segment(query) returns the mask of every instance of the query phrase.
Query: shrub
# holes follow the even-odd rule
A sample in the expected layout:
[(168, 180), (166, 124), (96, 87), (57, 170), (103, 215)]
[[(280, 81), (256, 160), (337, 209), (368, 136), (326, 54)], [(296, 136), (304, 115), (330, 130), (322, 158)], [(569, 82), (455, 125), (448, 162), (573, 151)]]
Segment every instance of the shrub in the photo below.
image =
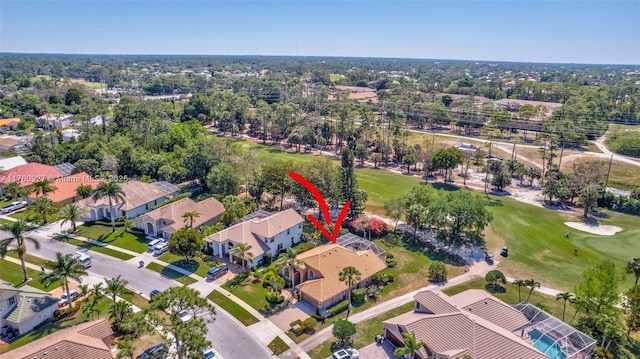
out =
[(318, 313), (314, 313), (311, 317), (317, 321), (321, 321), (323, 317), (319, 314)]
[(303, 252), (306, 251), (311, 250), (309, 249), (315, 248), (315, 243), (311, 242), (304, 242), (302, 245)]
[(277, 294), (279, 293), (271, 292), (267, 292), (265, 296), (266, 300), (271, 304), (279, 304), (283, 302), (284, 302), (284, 296)]
[(388, 273), (386, 274), (387, 278), (387, 283), (389, 283), (394, 282), (395, 276), (395, 275), (391, 273)]
[(397, 263), (395, 259), (387, 257), (386, 260), (385, 259), (388, 268), (392, 268), (396, 266)]
[(317, 324), (318, 323), (317, 320), (312, 317), (308, 317), (303, 323), (303, 326), (305, 331), (312, 332), (314, 331)]
[(351, 232), (357, 233), (365, 237), (370, 236), (373, 238), (377, 238), (385, 236), (388, 232), (388, 226), (385, 222), (380, 219), (373, 217), (361, 216), (349, 222), (345, 225)]
[(293, 327), (296, 325), (298, 325), (302, 326), (303, 324), (302, 320), (298, 319), (290, 323), (290, 326)]
[(328, 309), (328, 317), (333, 317), (347, 310), (348, 308), (348, 302), (345, 300), (332, 307)]
[(365, 300), (366, 292), (366, 288), (360, 288), (352, 291), (352, 301), (355, 302), (361, 302)]
[(386, 259), (393, 259), (395, 258), (393, 254), (389, 253), (390, 254), (386, 254)]
[(447, 269), (444, 263), (437, 261), (433, 261), (429, 267), (429, 280), (433, 282), (441, 282), (446, 280), (448, 274)]

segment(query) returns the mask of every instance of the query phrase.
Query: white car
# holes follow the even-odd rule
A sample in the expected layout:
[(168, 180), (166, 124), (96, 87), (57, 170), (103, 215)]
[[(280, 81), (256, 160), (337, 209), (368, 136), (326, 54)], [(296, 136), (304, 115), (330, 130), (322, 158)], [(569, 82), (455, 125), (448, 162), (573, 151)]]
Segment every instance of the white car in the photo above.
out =
[(189, 321), (193, 318), (191, 314), (189, 314), (186, 310), (182, 310), (178, 315), (181, 321), (185, 323)]
[(334, 353), (333, 354), (332, 358), (335, 359), (359, 359), (359, 354), (357, 350), (352, 348), (345, 348), (347, 349), (342, 349)]
[(206, 359), (219, 359), (219, 358), (213, 350), (212, 348), (205, 348), (203, 351), (203, 358)]
[[(60, 307), (64, 306), (68, 304), (68, 300), (67, 293), (64, 293), (60, 298), (60, 299), (58, 303), (59, 307)], [(71, 300), (72, 302), (76, 300), (78, 298), (79, 294), (76, 290), (70, 290), (69, 295), (70, 293)]]

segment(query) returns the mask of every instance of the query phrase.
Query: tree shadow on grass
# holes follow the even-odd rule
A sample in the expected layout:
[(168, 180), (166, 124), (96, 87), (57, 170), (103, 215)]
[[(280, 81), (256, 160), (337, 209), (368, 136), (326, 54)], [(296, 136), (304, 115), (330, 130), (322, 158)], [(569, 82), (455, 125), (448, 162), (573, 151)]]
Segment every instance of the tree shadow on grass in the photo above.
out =
[(485, 289), (491, 293), (506, 293), (506, 288), (503, 287), (499, 285), (487, 284), (485, 285)]

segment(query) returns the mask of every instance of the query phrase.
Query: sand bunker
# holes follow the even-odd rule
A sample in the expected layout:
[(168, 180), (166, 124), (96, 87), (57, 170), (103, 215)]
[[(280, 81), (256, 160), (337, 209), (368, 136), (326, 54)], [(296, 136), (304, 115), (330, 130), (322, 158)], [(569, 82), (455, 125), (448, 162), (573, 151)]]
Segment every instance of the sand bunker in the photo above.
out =
[(609, 236), (613, 235), (618, 232), (622, 231), (622, 228), (616, 226), (604, 225), (593, 224), (593, 225), (580, 222), (565, 222), (565, 225), (578, 230), (598, 235)]

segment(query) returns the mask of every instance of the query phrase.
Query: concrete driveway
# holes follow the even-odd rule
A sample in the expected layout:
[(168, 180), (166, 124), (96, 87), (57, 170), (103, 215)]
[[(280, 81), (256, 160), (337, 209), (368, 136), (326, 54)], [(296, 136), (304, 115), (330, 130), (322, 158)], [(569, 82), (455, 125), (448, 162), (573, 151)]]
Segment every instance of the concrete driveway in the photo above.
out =
[(305, 303), (301, 301), (296, 301), (296, 303), (268, 318), (272, 322), (279, 328), (286, 333), (290, 328), (291, 330), (290, 323), (299, 319), (304, 320), (306, 319), (316, 312), (312, 307)]
[(367, 359), (395, 359), (400, 358), (393, 355), (394, 348), (392, 344), (385, 340), (382, 344), (374, 343), (360, 349), (358, 349), (359, 355), (360, 353), (360, 358)]

